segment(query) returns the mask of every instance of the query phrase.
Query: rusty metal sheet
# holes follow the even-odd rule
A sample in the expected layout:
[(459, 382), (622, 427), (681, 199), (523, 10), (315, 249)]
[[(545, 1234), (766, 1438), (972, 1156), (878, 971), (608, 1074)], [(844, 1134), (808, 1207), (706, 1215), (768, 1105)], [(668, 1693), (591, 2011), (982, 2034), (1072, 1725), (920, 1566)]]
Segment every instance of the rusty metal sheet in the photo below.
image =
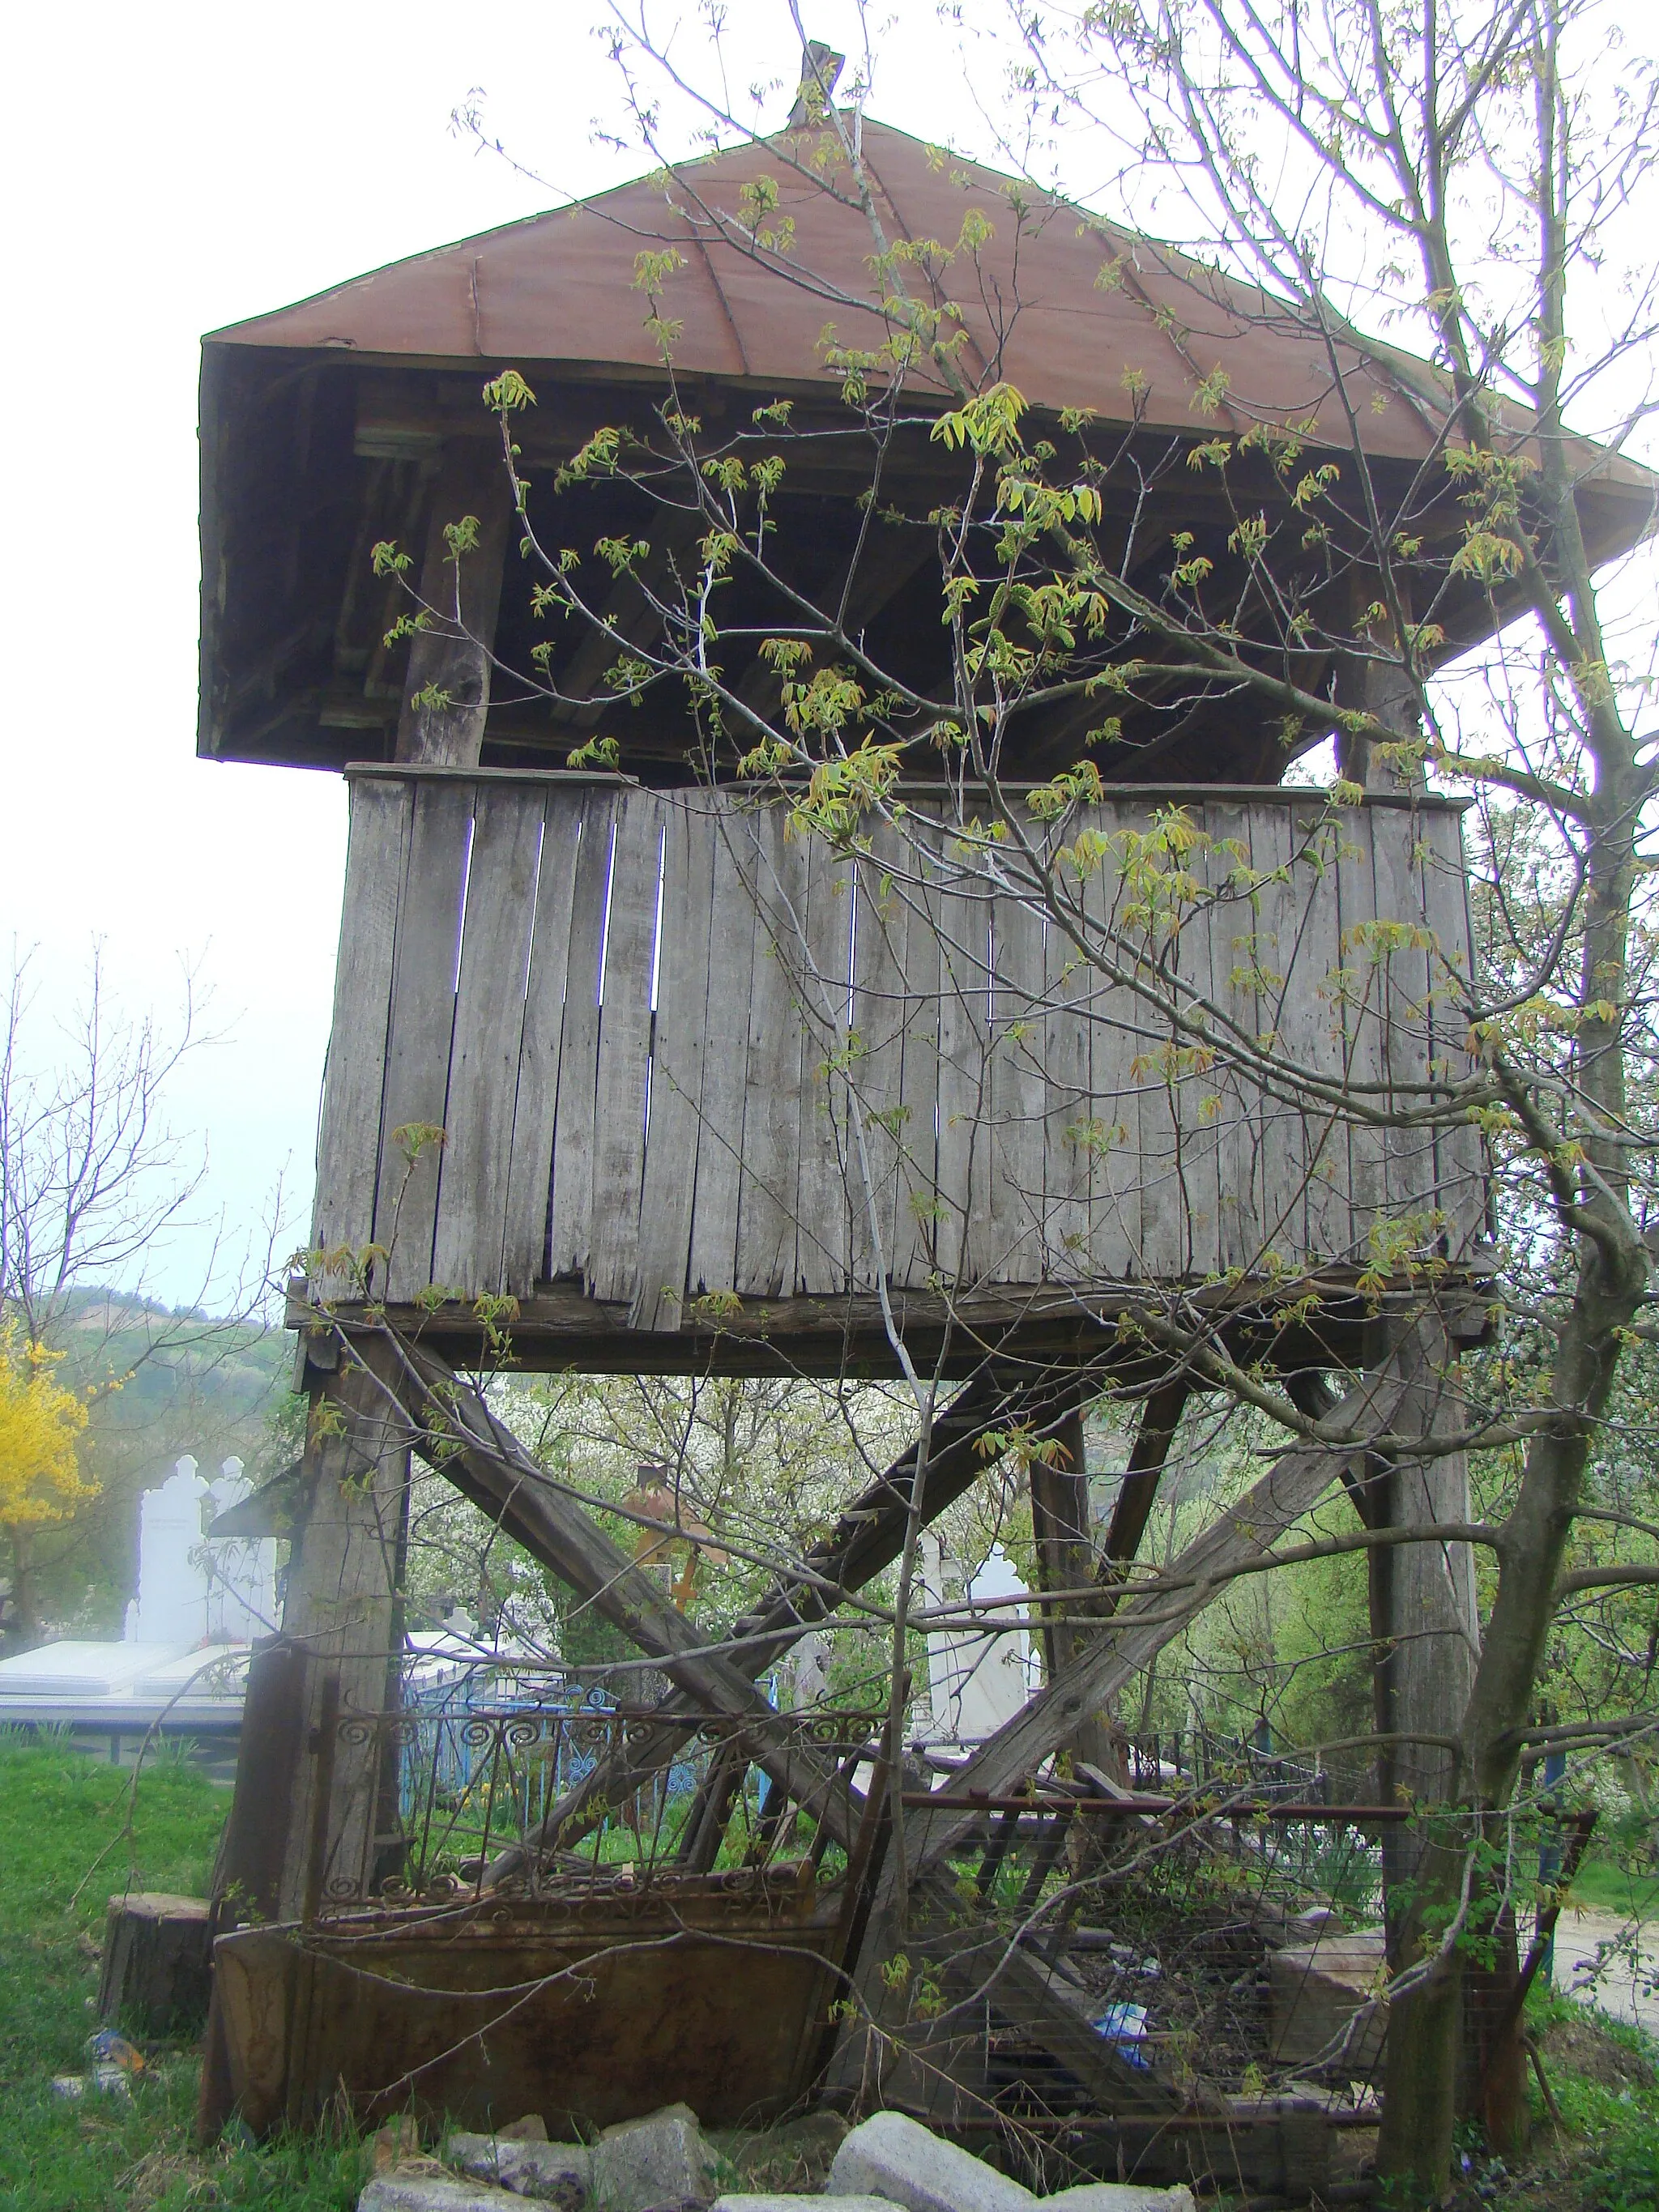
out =
[[(633, 273), (641, 249), (678, 247), (684, 261), (664, 283), (664, 309), (684, 325), (674, 349), (679, 373), (830, 382), (820, 340), (831, 298), (841, 343), (878, 349), (887, 334), (866, 217), (840, 197), (781, 170), (777, 153), (763, 143), (737, 147), (690, 165), (670, 188), (651, 179), (367, 273), (295, 305), (210, 333), (207, 345), (321, 349), (429, 360), (599, 362), (659, 371), (660, 357)], [(1036, 213), (1018, 235), (1008, 196), (1017, 180), (963, 161), (936, 167), (921, 140), (866, 117), (861, 148), (894, 234), (954, 240), (970, 207), (988, 216), (994, 234), (981, 252), (983, 283), (963, 287), (969, 376), (1004, 377), (1042, 406), (1091, 406), (1108, 421), (1122, 415), (1124, 370), (1145, 374), (1144, 422), (1191, 434), (1194, 386), (1224, 358), (1230, 385), (1216, 427), (1242, 430), (1259, 416), (1308, 422), (1339, 446), (1349, 442), (1352, 425), (1333, 387), (1323, 341), (1284, 317), (1266, 320), (1259, 296), (1161, 245), (1116, 235), (1069, 206), (1022, 191)], [(1390, 349), (1378, 349), (1389, 368), (1348, 358), (1350, 401), (1369, 452), (1419, 459), (1433, 447), (1432, 371)], [(804, 284), (742, 239), (738, 193), (763, 173), (779, 181), (781, 210), (797, 227), (790, 262), (823, 282)], [(1019, 305), (1000, 351), (980, 294)], [(1097, 288), (1103, 264), (1121, 257), (1122, 282)]]
[(653, 1883), (629, 1897), (615, 1883), (587, 1896), (359, 1916), (316, 1926), (250, 1928), (219, 1939), (215, 1954), (215, 2028), (222, 2038), (234, 2107), (256, 2132), (312, 2125), (341, 2094), (366, 2124), (413, 2107), (483, 2128), (538, 2111), (554, 2131), (605, 2126), (683, 2100), (710, 2126), (760, 2121), (782, 2112), (805, 2091), (836, 1978), (839, 1900), (818, 1901), (805, 1867)]

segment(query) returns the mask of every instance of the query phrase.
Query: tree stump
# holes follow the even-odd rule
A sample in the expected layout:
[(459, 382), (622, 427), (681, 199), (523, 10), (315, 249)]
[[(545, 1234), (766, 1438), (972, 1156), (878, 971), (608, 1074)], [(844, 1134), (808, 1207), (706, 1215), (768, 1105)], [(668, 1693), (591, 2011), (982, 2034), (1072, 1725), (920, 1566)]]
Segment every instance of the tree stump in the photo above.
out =
[(161, 1893), (140, 1893), (111, 1898), (106, 1923), (98, 2007), (100, 2020), (145, 2036), (196, 2036), (205, 2024), (210, 1991), (212, 1923), (208, 1900)]

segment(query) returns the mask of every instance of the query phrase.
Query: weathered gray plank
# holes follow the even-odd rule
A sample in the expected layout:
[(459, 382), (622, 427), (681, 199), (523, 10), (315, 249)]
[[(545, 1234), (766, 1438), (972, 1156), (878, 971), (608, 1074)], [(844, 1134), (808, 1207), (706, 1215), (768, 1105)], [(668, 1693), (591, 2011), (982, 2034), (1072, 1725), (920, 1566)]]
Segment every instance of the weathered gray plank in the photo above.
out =
[(1141, 1048), (1142, 1007), (1133, 991), (1111, 976), (1133, 971), (1136, 942), (1126, 929), (1118, 809), (1109, 806), (1091, 810), (1085, 823), (1102, 842), (1097, 863), (1082, 885), (1089, 939), (1097, 951), (1097, 973), (1090, 1002), (1090, 1114), (1086, 1141), (1092, 1153), (1088, 1237), (1091, 1272), (1096, 1278), (1124, 1280), (1136, 1272), (1140, 1215), (1137, 1080), (1130, 1070)]
[[(584, 836), (584, 794), (555, 788), (547, 793), (519, 1066), (516, 1075), (503, 1253), (503, 1289), (513, 1297), (528, 1296), (547, 1265), (553, 1146), (578, 854)], [(608, 842), (608, 813), (597, 834)], [(587, 794), (605, 805), (605, 794)]]
[(1135, 1110), (1132, 1141), (1138, 1143), (1139, 1227), (1132, 1273), (1139, 1279), (1175, 1278), (1185, 1270), (1186, 1242), (1176, 1101), (1178, 1041), (1170, 1018), (1181, 915), (1172, 908), (1167, 879), (1170, 870), (1152, 807), (1125, 802), (1115, 810), (1124, 880), (1121, 895), (1126, 945), (1135, 952), (1148, 995), (1139, 1000), (1132, 1015), (1138, 1037), (1127, 1071)]
[[(1389, 911), (1388, 810), (1351, 809), (1344, 849), (1334, 870), (1341, 961), (1344, 1066), (1358, 1108), (1365, 1086), (1382, 1084), (1387, 1075), (1386, 1030), (1390, 1018), (1389, 998), (1396, 979), (1389, 944), (1378, 937), (1376, 921)], [(1380, 1232), (1390, 1209), (1389, 1145), (1384, 1130), (1358, 1112), (1346, 1115), (1350, 1221), (1348, 1258), (1363, 1264), (1374, 1229)]]
[(815, 835), (806, 841), (805, 942), (795, 981), (800, 1036), (799, 1145), (793, 1285), (805, 1294), (844, 1291), (849, 1279), (850, 1206), (847, 1170), (847, 1087), (841, 1065), (849, 1028), (852, 866)]
[(993, 1281), (1035, 1282), (1042, 1278), (1042, 1224), (1045, 1088), (1042, 1074), (1043, 962), (1042, 916), (1036, 908), (1004, 894), (994, 905), (993, 941), (994, 975), (989, 1029), (990, 1173), (988, 1235), (984, 1247), (969, 1249), (978, 1272)]
[[(1323, 808), (1313, 802), (1292, 810), (1306, 856), (1296, 865), (1302, 880), (1302, 907), (1296, 958), (1291, 971), (1290, 1018), (1301, 1039), (1300, 1057), (1322, 1073), (1340, 1079), (1346, 1052), (1344, 1015), (1340, 994), (1340, 945), (1334, 878), (1345, 847), (1354, 843), (1358, 831), (1352, 810)], [(1307, 1218), (1305, 1249), (1309, 1257), (1341, 1256), (1348, 1252), (1352, 1240), (1347, 1130), (1340, 1111), (1311, 1108), (1298, 1116), (1305, 1162)]]
[(577, 851), (559, 1053), (549, 1237), (549, 1273), (555, 1277), (586, 1273), (592, 1248), (597, 1088), (599, 1037), (599, 965), (619, 793), (607, 790), (591, 792), (585, 797), (580, 841)]
[[(1451, 1085), (1466, 1080), (1471, 1070), (1468, 1019), (1462, 994), (1470, 973), (1472, 931), (1468, 904), (1468, 878), (1459, 815), (1440, 809), (1420, 817), (1418, 833), (1422, 840), (1425, 915), (1435, 944), (1430, 953), (1431, 1065), (1435, 1076)], [(1438, 1125), (1434, 1142), (1437, 1201), (1445, 1213), (1448, 1252), (1456, 1261), (1488, 1237), (1488, 1165), (1479, 1127), (1466, 1120)]]
[(1177, 900), (1179, 916), (1175, 951), (1176, 1005), (1184, 1025), (1172, 1042), (1174, 1050), (1170, 1079), (1176, 1135), (1177, 1269), (1186, 1279), (1202, 1281), (1214, 1274), (1219, 1261), (1218, 1133), (1222, 1099), (1218, 1088), (1214, 1048), (1185, 1024), (1196, 1018), (1196, 1000), (1211, 997), (1212, 983), (1212, 910), (1207, 894), (1210, 864), (1206, 809), (1196, 803), (1182, 810), (1191, 823), (1194, 842), (1188, 854), (1172, 853), (1171, 866), (1185, 884)]
[[(1253, 1048), (1259, 1027), (1254, 951), (1256, 902), (1237, 878), (1252, 866), (1251, 810), (1235, 801), (1206, 801), (1205, 811), (1209, 839), (1207, 880), (1212, 902), (1209, 926), (1212, 1000)], [(1228, 1048), (1221, 1050), (1211, 1079), (1218, 1101), (1218, 1263), (1222, 1270), (1253, 1267), (1261, 1248), (1262, 1212), (1260, 1091)]]
[(896, 1285), (923, 1287), (937, 1268), (938, 1214), (938, 1108), (939, 1091), (940, 951), (939, 935), (939, 895), (937, 869), (925, 835), (909, 837), (910, 854), (903, 894), (908, 910), (902, 980), (902, 1002), (896, 1198), (890, 1271)]
[(638, 1285), (629, 1321), (637, 1328), (672, 1331), (680, 1326), (686, 1291), (698, 1152), (708, 990), (715, 824), (708, 805), (696, 797), (675, 794), (666, 802), (661, 949), (653, 1040), (650, 1106), (640, 1222)]
[[(1276, 1058), (1294, 1057), (1304, 1042), (1296, 1026), (1291, 975), (1297, 962), (1307, 872), (1293, 866), (1295, 826), (1289, 810), (1276, 807), (1261, 811), (1252, 821), (1253, 868), (1259, 879), (1256, 899), (1255, 960), (1263, 1049)], [(1306, 1171), (1298, 1114), (1288, 1098), (1262, 1093), (1261, 1130), (1265, 1211), (1261, 1259), (1267, 1266), (1297, 1264), (1305, 1252), (1307, 1234)]]
[(974, 1279), (970, 1254), (981, 1238), (988, 1209), (988, 1167), (986, 1132), (988, 1097), (988, 1018), (989, 978), (989, 908), (982, 873), (962, 855), (942, 855), (941, 884), (935, 903), (939, 971), (938, 1098), (936, 1247), (939, 1270), (947, 1285), (963, 1289)]
[(383, 1109), (375, 1241), (387, 1249), (386, 1296), (394, 1302), (404, 1303), (431, 1285), (441, 1139), (424, 1133), (444, 1129), (465, 881), (474, 793), (471, 782), (422, 785), (415, 791), (405, 897), (398, 921), (386, 1083)]
[(857, 1287), (868, 1290), (891, 1269), (897, 1187), (898, 1144), (896, 1124), (902, 1103), (903, 980), (909, 914), (892, 872), (905, 866), (897, 836), (890, 825), (880, 824), (872, 832), (870, 850), (854, 863), (856, 893), (853, 1029), (856, 1042), (848, 1063), (856, 1122), (849, 1123), (848, 1175), (852, 1202), (851, 1273)]
[[(1087, 1274), (1092, 1154), (1085, 1129), (1091, 1117), (1089, 1003), (1095, 975), (1088, 959), (1060, 922), (1049, 916), (1044, 932), (1044, 998), (1042, 1055), (1045, 1084), (1042, 1235), (1046, 1279), (1074, 1282)], [(1087, 932), (1081, 880), (1061, 863), (1055, 872), (1056, 898), (1064, 911), (1074, 916), (1080, 934)]]
[(617, 818), (606, 934), (595, 1113), (594, 1231), (587, 1276), (591, 1294), (603, 1300), (631, 1302), (637, 1289), (640, 1213), (644, 1169), (652, 1018), (651, 1000), (661, 879), (664, 801), (656, 793), (636, 789), (623, 794)]
[[(325, 1251), (347, 1246), (356, 1255), (369, 1243), (373, 1235), (398, 915), (403, 895), (410, 804), (407, 786), (356, 783), (351, 788), (347, 867), (331, 1030), (319, 1121), (313, 1243)], [(354, 1269), (318, 1272), (312, 1287), (317, 1296), (352, 1295), (357, 1287)]]
[(748, 1041), (749, 1000), (752, 980), (757, 917), (748, 886), (753, 868), (744, 869), (753, 841), (752, 805), (726, 794), (719, 801), (715, 816), (707, 1026), (689, 1281), (692, 1294), (728, 1292), (735, 1288), (738, 1196)]
[(544, 795), (532, 787), (483, 786), (477, 790), (467, 888), (434, 1243), (434, 1279), (470, 1300), (502, 1289), (516, 1085), (524, 1031), (526, 994), (544, 807)]
[(802, 963), (807, 863), (802, 842), (786, 835), (789, 816), (784, 805), (763, 805), (751, 817), (750, 890), (757, 917), (750, 999), (735, 1287), (743, 1296), (775, 1296), (793, 1285), (799, 1139), (801, 1039), (797, 991)]
[[(1369, 807), (1373, 836), (1377, 921), (1398, 925), (1376, 947), (1384, 981), (1382, 1071), (1391, 1087), (1389, 1103), (1400, 1109), (1424, 1104), (1420, 1089), (1428, 1080), (1431, 1050), (1430, 997), (1431, 987), (1423, 868), (1419, 848), (1420, 823), (1413, 812), (1394, 807)], [(1418, 1249), (1434, 1252), (1438, 1238), (1433, 1127), (1426, 1124), (1413, 1127), (1390, 1127), (1382, 1134), (1389, 1212)]]

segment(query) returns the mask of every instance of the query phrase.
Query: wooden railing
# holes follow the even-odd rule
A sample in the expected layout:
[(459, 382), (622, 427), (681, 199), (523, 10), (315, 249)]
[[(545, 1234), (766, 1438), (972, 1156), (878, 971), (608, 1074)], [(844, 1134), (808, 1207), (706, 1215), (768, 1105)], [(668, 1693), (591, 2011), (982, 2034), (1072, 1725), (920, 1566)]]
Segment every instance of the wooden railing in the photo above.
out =
[(1097, 865), (1059, 872), (1079, 902), (1070, 933), (1018, 887), (1018, 855), (968, 840), (926, 796), (853, 855), (792, 828), (787, 807), (740, 792), (653, 791), (601, 777), (355, 769), (342, 944), (319, 1147), (315, 1244), (358, 1259), (312, 1264), (314, 1287), (362, 1285), (390, 1301), (527, 1293), (546, 1278), (579, 1278), (592, 1298), (625, 1305), (636, 1327), (674, 1330), (692, 1302), (914, 1287), (1250, 1278), (1317, 1262), (1358, 1269), (1409, 1250), (1462, 1259), (1484, 1232), (1486, 1197), (1479, 1136), (1466, 1120), (1401, 1119), (1467, 1072), (1458, 987), (1470, 944), (1458, 808), (1438, 799), (1332, 807), (1318, 792), (1127, 789), (1032, 836), (1041, 853), (1095, 851)]

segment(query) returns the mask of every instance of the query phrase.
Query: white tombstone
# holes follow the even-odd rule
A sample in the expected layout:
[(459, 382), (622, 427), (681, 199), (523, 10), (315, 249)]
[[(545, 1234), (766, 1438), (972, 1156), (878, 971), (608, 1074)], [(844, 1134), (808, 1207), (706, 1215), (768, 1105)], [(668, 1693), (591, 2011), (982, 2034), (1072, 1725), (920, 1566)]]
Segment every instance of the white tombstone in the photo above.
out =
[[(208, 1635), (213, 1642), (245, 1643), (272, 1633), (276, 1626), (276, 1544), (275, 1538), (216, 1540), (202, 1546), (206, 1585)], [(209, 1492), (214, 1516), (241, 1502), (252, 1489), (240, 1457), (227, 1458)]]
[[(1032, 1693), (1030, 1638), (1024, 1626), (957, 1627), (954, 1625), (931, 1631), (927, 1638), (932, 1733), (939, 1741), (963, 1744), (981, 1742), (1016, 1716)], [(1022, 1611), (1030, 1594), (1000, 1546), (994, 1546), (986, 1562), (969, 1577), (932, 1531), (922, 1538), (922, 1583), (930, 1606), (966, 1601), (998, 1605), (998, 1617), (1008, 1620)]]
[(830, 1650), (828, 1638), (820, 1632), (811, 1631), (799, 1639), (782, 1670), (787, 1686), (790, 1709), (799, 1711), (817, 1705), (824, 1697), (828, 1688), (828, 1664)]
[(126, 1638), (131, 1642), (188, 1650), (205, 1642), (209, 1633), (208, 1584), (202, 1561), (204, 1545), (203, 1499), (209, 1495), (209, 1485), (198, 1476), (196, 1459), (186, 1454), (177, 1462), (174, 1472), (158, 1489), (143, 1492), (141, 1502), (138, 1590), (126, 1613)]

